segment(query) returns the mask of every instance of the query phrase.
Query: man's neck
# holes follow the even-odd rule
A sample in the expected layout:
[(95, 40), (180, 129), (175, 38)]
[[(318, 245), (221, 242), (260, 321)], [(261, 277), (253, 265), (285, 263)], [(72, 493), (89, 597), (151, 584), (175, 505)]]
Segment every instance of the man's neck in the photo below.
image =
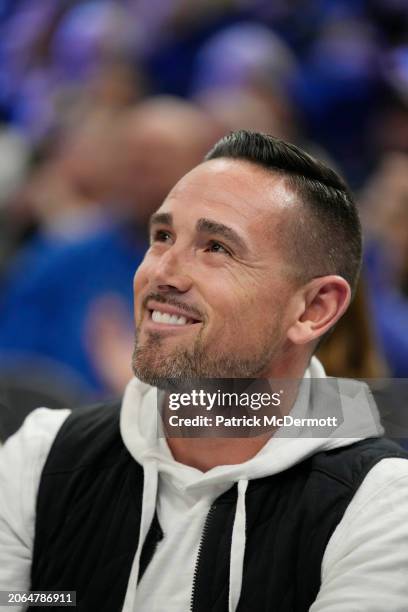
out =
[(168, 445), (176, 461), (195, 468), (203, 472), (206, 472), (215, 467), (221, 465), (231, 465), (244, 463), (254, 457), (263, 447), (271, 437), (272, 433), (269, 433), (251, 438), (167, 438)]

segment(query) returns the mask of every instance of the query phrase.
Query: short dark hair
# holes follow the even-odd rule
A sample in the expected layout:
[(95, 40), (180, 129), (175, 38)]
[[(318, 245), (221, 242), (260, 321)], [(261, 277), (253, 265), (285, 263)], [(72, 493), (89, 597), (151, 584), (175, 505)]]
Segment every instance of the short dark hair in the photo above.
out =
[(296, 146), (269, 135), (242, 130), (231, 133), (219, 140), (206, 156), (205, 161), (221, 158), (227, 158), (247, 161), (268, 170), (288, 176), (288, 184), (299, 195), (303, 208), (296, 215), (296, 223), (285, 225), (285, 245), (289, 250), (289, 257), (296, 262), (300, 276), (305, 279), (328, 274), (338, 274), (348, 281), (354, 294), (358, 280), (361, 265), (362, 251), (362, 236), (360, 220), (354, 199), (345, 181), (332, 169)]

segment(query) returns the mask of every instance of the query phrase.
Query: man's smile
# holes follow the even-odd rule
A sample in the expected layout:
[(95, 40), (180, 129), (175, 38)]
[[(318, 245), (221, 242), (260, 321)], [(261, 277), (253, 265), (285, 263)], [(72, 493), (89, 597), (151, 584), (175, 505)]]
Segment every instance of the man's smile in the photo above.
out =
[(192, 322), (184, 316), (171, 315), (167, 313), (160, 312), (159, 310), (153, 310), (151, 313), (151, 320), (156, 323), (165, 324), (186, 325)]
[(159, 303), (152, 300), (149, 300), (147, 307), (148, 318), (144, 318), (143, 326), (150, 331), (180, 331), (202, 322), (192, 315), (183, 308), (165, 303)]

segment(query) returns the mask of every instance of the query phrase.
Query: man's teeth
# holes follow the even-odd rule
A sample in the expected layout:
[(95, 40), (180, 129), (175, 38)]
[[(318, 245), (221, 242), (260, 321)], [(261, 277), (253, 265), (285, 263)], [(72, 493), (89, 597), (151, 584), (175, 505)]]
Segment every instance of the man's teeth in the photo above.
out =
[(167, 313), (163, 313), (157, 310), (152, 310), (152, 320), (157, 323), (160, 323), (176, 325), (185, 325), (188, 323), (188, 319), (183, 316), (171, 315)]

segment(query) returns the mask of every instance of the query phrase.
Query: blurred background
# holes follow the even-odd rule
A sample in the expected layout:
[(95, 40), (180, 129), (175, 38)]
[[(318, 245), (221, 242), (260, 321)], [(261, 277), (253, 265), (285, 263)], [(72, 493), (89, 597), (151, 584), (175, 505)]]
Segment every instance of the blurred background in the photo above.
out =
[(119, 395), (130, 377), (130, 358), (133, 344), (132, 278), (146, 247), (146, 221), (176, 181), (195, 165), (218, 138), (231, 130), (242, 128), (267, 132), (297, 144), (332, 164), (346, 177), (357, 196), (365, 231), (365, 257), (361, 285), (352, 308), (319, 352), (330, 375), (365, 377), (408, 377), (408, 3), (404, 0), (164, 0), (0, 0), (0, 422), (4, 437), (18, 426), (25, 414), (35, 406), (70, 406)]

